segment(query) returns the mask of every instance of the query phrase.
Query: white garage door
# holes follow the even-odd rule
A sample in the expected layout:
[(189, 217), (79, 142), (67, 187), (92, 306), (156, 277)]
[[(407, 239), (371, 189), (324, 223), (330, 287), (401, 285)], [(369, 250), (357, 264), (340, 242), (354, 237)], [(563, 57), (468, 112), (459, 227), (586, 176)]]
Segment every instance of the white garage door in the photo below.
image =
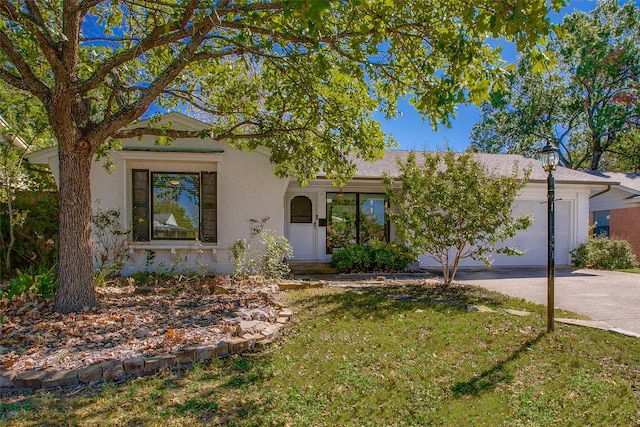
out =
[[(491, 255), (492, 266), (547, 266), (547, 204), (539, 201), (525, 201), (519, 200), (514, 208), (514, 215), (531, 214), (534, 224), (529, 228), (520, 232), (514, 237), (499, 244), (499, 246), (517, 247), (526, 253), (522, 256)], [(555, 208), (555, 265), (567, 265), (571, 262), (569, 252), (572, 226), (571, 201), (556, 201)], [(419, 256), (421, 267), (435, 267), (439, 265), (428, 255)], [(485, 265), (469, 259), (465, 259), (460, 262), (460, 267), (468, 267), (483, 266)]]
[[(508, 240), (506, 244), (516, 246), (525, 251), (525, 255), (521, 257), (514, 257), (496, 256), (494, 265), (546, 265), (547, 261), (547, 204), (534, 201), (519, 201), (513, 212), (518, 215), (527, 213), (533, 216), (533, 224), (529, 229), (521, 231), (513, 238)], [(555, 265), (568, 265), (570, 261), (569, 253), (571, 232), (571, 203), (567, 201), (555, 201)]]

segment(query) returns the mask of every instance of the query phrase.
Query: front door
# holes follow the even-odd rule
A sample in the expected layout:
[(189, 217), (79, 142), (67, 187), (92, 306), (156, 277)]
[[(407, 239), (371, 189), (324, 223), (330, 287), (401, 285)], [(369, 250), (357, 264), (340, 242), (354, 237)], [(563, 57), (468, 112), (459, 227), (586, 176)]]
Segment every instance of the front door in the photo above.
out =
[(313, 194), (298, 194), (289, 196), (289, 216), (288, 220), (289, 240), (292, 247), (295, 260), (316, 260), (316, 230), (314, 202)]

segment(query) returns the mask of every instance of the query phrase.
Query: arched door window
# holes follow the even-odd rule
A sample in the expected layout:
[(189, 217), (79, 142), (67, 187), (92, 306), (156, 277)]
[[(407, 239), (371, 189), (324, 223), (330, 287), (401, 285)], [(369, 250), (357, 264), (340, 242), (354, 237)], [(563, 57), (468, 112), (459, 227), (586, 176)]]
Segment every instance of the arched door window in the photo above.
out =
[(296, 196), (291, 199), (290, 206), (290, 223), (312, 223), (312, 201), (308, 197), (304, 196)]

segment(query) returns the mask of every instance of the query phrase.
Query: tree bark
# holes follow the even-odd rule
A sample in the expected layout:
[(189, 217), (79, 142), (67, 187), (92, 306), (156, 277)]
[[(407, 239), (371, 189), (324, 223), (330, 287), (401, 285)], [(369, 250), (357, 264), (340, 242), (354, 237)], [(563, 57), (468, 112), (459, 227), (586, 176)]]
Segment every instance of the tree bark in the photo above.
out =
[(600, 150), (595, 151), (594, 149), (592, 156), (591, 164), (589, 169), (593, 171), (597, 171), (599, 167), (599, 163), (601, 159), (603, 152)]
[[(65, 141), (60, 139), (61, 135), (57, 135), (59, 140), (60, 190), (59, 219), (60, 224), (59, 233), (59, 268), (60, 274), (55, 303), (55, 311), (59, 313), (79, 312), (85, 309), (95, 307), (97, 303), (93, 280), (93, 262), (91, 238), (91, 206), (90, 175), (93, 153), (86, 141)], [(76, 139), (69, 134), (68, 138)]]

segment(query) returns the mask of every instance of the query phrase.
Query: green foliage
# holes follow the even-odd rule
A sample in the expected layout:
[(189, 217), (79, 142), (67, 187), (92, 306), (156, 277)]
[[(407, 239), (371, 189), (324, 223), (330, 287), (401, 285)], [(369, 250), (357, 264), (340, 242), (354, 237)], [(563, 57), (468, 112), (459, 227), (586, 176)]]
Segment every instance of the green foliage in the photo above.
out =
[(532, 156), (541, 148), (540, 141), (545, 141), (558, 147), (562, 165), (576, 169), (597, 169), (628, 171), (638, 167), (637, 131), (639, 126), (640, 100), (637, 89), (640, 82), (640, 7), (630, 1), (621, 7), (618, 0), (601, 1), (591, 13), (578, 12), (568, 15), (550, 39), (546, 56), (550, 59), (544, 67), (540, 67), (538, 57), (524, 54), (509, 75), (506, 90), (494, 91), (491, 102), (483, 107), (482, 122), (474, 126), (471, 136), (473, 148), (479, 151), (517, 153)]
[(424, 153), (422, 164), (417, 162), (415, 153), (410, 153), (405, 163), (398, 162), (401, 172), (398, 183), (388, 175), (382, 180), (393, 209), (390, 213), (390, 218), (396, 225), (401, 238), (417, 252), (429, 254), (442, 268), (445, 285), (452, 282), (461, 259), (468, 258), (490, 265), (489, 254), (494, 253), (510, 255), (522, 255), (520, 250), (510, 247), (497, 247), (498, 243), (516, 234), (518, 230), (526, 229), (533, 222), (529, 216), (512, 217), (512, 206), (514, 199), (527, 183), (530, 171), (519, 171), (515, 163), (510, 175), (501, 175), (496, 171), (487, 170), (470, 154), (456, 154), (449, 150), (443, 153)]
[[(13, 208), (24, 215), (22, 220), (15, 224), (14, 233), (15, 241), (11, 255), (11, 266), (19, 269), (26, 270), (42, 265), (52, 265), (57, 263), (58, 251), (58, 230), (59, 226), (58, 213), (58, 194), (50, 190), (47, 186), (51, 184), (46, 183), (43, 190), (20, 192), (16, 194), (13, 203)], [(8, 220), (6, 210), (0, 214), (0, 224), (2, 224), (0, 231), (7, 240), (9, 227), (5, 227)], [(0, 210), (7, 205), (0, 202)], [(5, 254), (4, 249), (0, 247), (0, 254)]]
[(572, 263), (579, 267), (585, 267), (611, 269), (630, 269), (638, 266), (638, 262), (636, 259), (629, 242), (623, 239), (612, 238), (608, 238), (604, 236), (590, 236), (587, 242), (579, 246), (571, 251)]
[(291, 271), (285, 260), (293, 256), (293, 251), (291, 245), (285, 237), (276, 235), (275, 231), (265, 228), (265, 224), (269, 218), (265, 217), (260, 220), (250, 219), (250, 235), (251, 239), (255, 239), (259, 245), (258, 247), (252, 247), (252, 241), (245, 239), (236, 240), (229, 248), (230, 256), (234, 265), (234, 275), (241, 277), (249, 275), (259, 275), (268, 279), (279, 279), (287, 275)]
[(398, 272), (405, 271), (416, 259), (416, 254), (409, 248), (405, 246), (392, 243), (378, 242), (374, 242), (367, 244), (350, 245), (343, 249), (333, 253), (330, 262), (332, 267), (336, 268), (341, 273), (366, 272)]
[(41, 267), (37, 269), (31, 268), (29, 272), (25, 273), (18, 269), (16, 272), (17, 276), (13, 278), (9, 281), (9, 286), (1, 290), (2, 298), (7, 299), (10, 304), (14, 297), (19, 297), (23, 295), (34, 295), (42, 297), (46, 299), (54, 299), (58, 281), (57, 274), (57, 266), (52, 266), (48, 268)]
[[(24, 252), (35, 249), (26, 242), (34, 242), (34, 233), (25, 233), (25, 228), (29, 228), (28, 223), (38, 222), (39, 218), (31, 218), (32, 199), (38, 191), (48, 191), (51, 187), (51, 180), (42, 179), (42, 174), (30, 167), (24, 160), (29, 151), (54, 143), (49, 137), (47, 118), (34, 97), (29, 97), (6, 85), (0, 80), (0, 258), (0, 277), (7, 275), (13, 267), (23, 268), (29, 265), (36, 265), (40, 262), (50, 263)], [(40, 237), (42, 232), (36, 227)]]
[[(45, 2), (9, 3), (0, 8), (0, 80), (38, 99), (59, 145), (61, 183), (61, 215), (70, 222), (60, 235), (60, 285), (57, 312), (79, 311), (86, 305), (96, 306), (92, 283), (91, 252), (87, 234), (79, 245), (77, 240), (90, 219), (90, 193), (77, 190), (90, 186), (90, 166), (94, 155), (112, 138), (121, 139), (150, 134), (165, 142), (178, 137), (208, 137), (229, 142), (241, 149), (267, 148), (277, 176), (296, 177), (304, 184), (323, 171), (331, 180), (344, 181), (356, 172), (352, 158), (377, 159), (392, 143), (373, 116), (378, 111), (389, 119), (397, 114), (397, 99), (406, 98), (430, 121), (447, 123), (459, 102), (480, 102), (503, 77), (499, 50), (486, 43), (489, 37), (512, 39), (520, 50), (535, 48), (540, 36), (550, 33), (547, 0), (529, 0), (524, 8), (521, 0), (475, 0), (408, 0), (399, 7), (390, 0), (344, 1), (233, 2), (197, 1), (76, 2), (53, 0)], [(206, 131), (175, 130), (152, 121), (148, 128), (129, 126), (149, 110), (168, 111), (187, 108), (211, 125)], [(558, 11), (563, 1), (552, 0), (551, 6)]]

